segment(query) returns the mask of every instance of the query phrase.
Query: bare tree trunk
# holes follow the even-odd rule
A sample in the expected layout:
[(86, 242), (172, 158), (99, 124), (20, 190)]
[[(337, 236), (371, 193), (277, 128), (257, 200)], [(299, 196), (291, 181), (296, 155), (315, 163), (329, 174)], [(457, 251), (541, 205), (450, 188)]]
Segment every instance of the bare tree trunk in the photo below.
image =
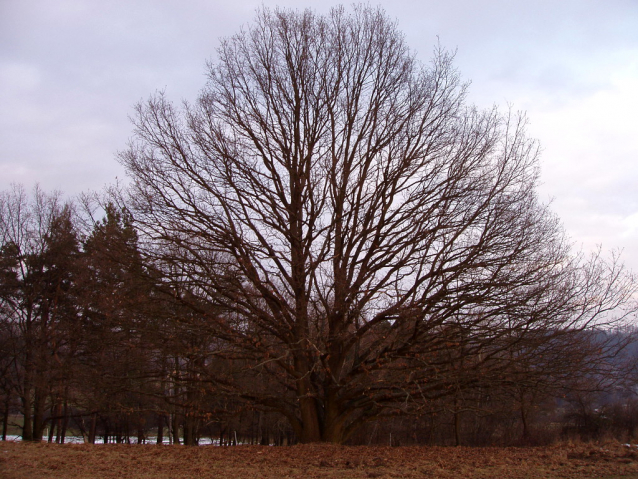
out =
[(55, 405), (52, 410), (52, 417), (50, 421), (51, 422), (50, 426), (48, 442), (51, 443), (55, 434), (56, 429), (57, 427), (57, 432), (56, 443), (60, 444), (60, 439), (61, 425), (62, 417), (61, 419), (62, 409), (61, 398), (57, 396), (56, 400)]
[(325, 415), (324, 424), (324, 429), (322, 437), (323, 441), (341, 444), (345, 440), (344, 419), (345, 416), (341, 415), (337, 403), (336, 398), (332, 392), (328, 392), (326, 400), (326, 403), (324, 407)]
[(50, 424), (48, 432), (48, 435), (47, 442), (52, 444), (53, 440), (55, 428), (55, 424), (56, 424), (54, 417), (53, 416), (50, 420)]
[(64, 445), (68, 424), (69, 419), (68, 412), (68, 404), (67, 393), (65, 390), (65, 394), (62, 418), (60, 419), (62, 426), (60, 437), (60, 443)]
[(89, 437), (88, 439), (90, 444), (95, 444), (96, 437), (97, 421), (97, 412), (93, 412), (91, 416), (91, 422), (89, 432)]
[(3, 413), (3, 417), (2, 440), (6, 441), (7, 432), (9, 415), (9, 411), (11, 396), (10, 392), (7, 392), (7, 395), (5, 401)]
[(158, 417), (157, 438), (157, 444), (159, 445), (163, 444), (163, 441), (164, 427), (165, 418), (164, 414), (159, 414)]
[(29, 372), (25, 371), (25, 384), (22, 398), (22, 408), (23, 418), (22, 435), (23, 441), (33, 441), (33, 433), (32, 414), (33, 408), (32, 393), (32, 389), (30, 386)]
[(315, 396), (309, 377), (309, 373), (310, 369), (304, 359), (295, 358), (295, 369), (300, 373), (301, 379), (297, 380), (297, 395), (300, 399), (298, 400), (301, 419), (301, 425), (300, 438), (301, 442), (306, 443), (318, 442), (322, 440), (322, 433), (320, 425), (319, 416), (318, 405), (314, 396)]
[(528, 414), (528, 409), (525, 400), (524, 393), (522, 390), (519, 397), (520, 401), (520, 410), (522, 426), (523, 430), (522, 431), (522, 438), (524, 442), (530, 441), (529, 440)]
[(126, 417), (125, 424), (125, 440), (126, 444), (130, 444), (130, 416), (127, 415)]
[(460, 415), (458, 403), (458, 398), (455, 393), (454, 400), (454, 423), (455, 445), (457, 447), (461, 445), (460, 432)]
[(175, 444), (179, 445), (180, 443), (179, 427), (179, 423), (178, 414), (174, 413), (176, 414), (173, 414), (172, 423), (172, 430), (173, 444)]
[[(145, 431), (146, 420), (142, 412), (139, 412), (136, 423), (137, 423), (137, 444), (145, 444), (146, 440)], [(137, 407), (142, 411), (143, 410), (143, 406), (140, 402)]]
[(36, 387), (33, 411), (33, 441), (41, 441), (45, 425), (44, 417), (45, 403), (46, 397), (44, 392), (41, 387)]
[(184, 424), (184, 430), (183, 434), (184, 444), (190, 446), (197, 445), (196, 437), (197, 433), (197, 418), (190, 412), (185, 415)]

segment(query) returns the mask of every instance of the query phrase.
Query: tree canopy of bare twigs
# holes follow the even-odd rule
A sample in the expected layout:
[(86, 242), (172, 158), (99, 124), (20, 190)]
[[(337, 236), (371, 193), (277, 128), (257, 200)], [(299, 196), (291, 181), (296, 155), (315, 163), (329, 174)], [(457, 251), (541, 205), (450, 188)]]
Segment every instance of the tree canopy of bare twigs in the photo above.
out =
[(534, 371), (534, 360), (571, 333), (625, 317), (634, 285), (618, 261), (572, 255), (559, 221), (537, 197), (539, 145), (525, 134), (525, 116), (493, 110), (481, 111), (466, 103), (466, 87), (453, 65), (453, 55), (437, 46), (428, 65), (417, 60), (394, 23), (381, 10), (361, 5), (350, 10), (339, 7), (324, 16), (308, 11), (260, 9), (254, 23), (220, 45), (217, 62), (208, 64), (208, 81), (196, 103), (177, 108), (160, 92), (136, 107), (134, 139), (120, 157), (133, 181), (129, 199), (145, 253), (167, 274), (163, 285), (206, 320), (202, 324), (220, 340), (210, 355), (232, 360), (225, 368), (207, 373), (222, 391), (286, 415), (301, 441), (343, 441), (364, 422), (380, 416), (416, 410), (434, 398), (495, 381), (516, 381), (517, 370)]

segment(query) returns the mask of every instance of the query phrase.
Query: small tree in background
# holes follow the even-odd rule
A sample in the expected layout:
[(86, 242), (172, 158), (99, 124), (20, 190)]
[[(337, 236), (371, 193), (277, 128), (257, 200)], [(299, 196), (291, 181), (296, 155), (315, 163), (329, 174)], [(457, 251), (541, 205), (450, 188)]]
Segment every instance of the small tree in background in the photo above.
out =
[(36, 186), (32, 196), (27, 195), (22, 187), (16, 186), (11, 191), (0, 194), (0, 245), (2, 272), (2, 286), (0, 290), (0, 317), (9, 349), (4, 353), (11, 356), (11, 368), (16, 379), (14, 386), (21, 403), (24, 440), (41, 440), (45, 425), (45, 414), (48, 409), (60, 409), (69, 379), (69, 348), (78, 316), (77, 292), (75, 288), (75, 266), (79, 253), (79, 244), (73, 218), (72, 204), (61, 201), (60, 194), (48, 195)]

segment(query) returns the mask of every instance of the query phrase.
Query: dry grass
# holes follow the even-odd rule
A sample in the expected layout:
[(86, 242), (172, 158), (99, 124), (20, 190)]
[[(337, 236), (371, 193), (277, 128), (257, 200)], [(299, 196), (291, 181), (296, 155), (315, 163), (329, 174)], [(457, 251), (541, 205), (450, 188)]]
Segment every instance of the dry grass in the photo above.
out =
[(584, 478), (601, 477), (610, 479), (638, 478), (638, 451), (615, 443), (599, 445), (581, 444), (534, 448), (354, 447), (342, 447), (330, 445), (303, 445), (288, 447), (243, 446), (224, 448), (210, 446), (202, 447), (135, 445), (69, 445), (14, 443), (0, 443), (0, 477), (4, 479), (43, 478), (115, 478), (156, 479), (233, 477), (242, 479), (261, 478), (486, 478)]

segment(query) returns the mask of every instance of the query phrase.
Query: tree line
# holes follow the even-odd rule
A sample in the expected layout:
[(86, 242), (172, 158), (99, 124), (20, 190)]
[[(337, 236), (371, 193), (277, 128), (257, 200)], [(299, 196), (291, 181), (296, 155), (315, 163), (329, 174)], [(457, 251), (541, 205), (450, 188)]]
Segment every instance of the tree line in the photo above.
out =
[(88, 199), (74, 205), (37, 189), (30, 197), (19, 186), (2, 195), (1, 209), (3, 366), (5, 421), (14, 398), (24, 417), (23, 438), (39, 441), (46, 426), (62, 435), (71, 417), (92, 443), (99, 430), (104, 437), (144, 437), (150, 428), (190, 445), (205, 433), (227, 441), (364, 443), (391, 429), (396, 441), (478, 443), (512, 440), (507, 424), (529, 439), (540, 406), (606, 389), (631, 376), (631, 356), (622, 356), (633, 336), (618, 332), (635, 313), (636, 281), (616, 257), (574, 254), (558, 220), (538, 197), (538, 144), (526, 135), (524, 115), (479, 110), (465, 102), (467, 87), (453, 66), (453, 56), (438, 46), (428, 66), (412, 55), (397, 27), (380, 9), (357, 5), (350, 11), (338, 6), (327, 15), (289, 10), (260, 10), (254, 23), (220, 45), (217, 62), (207, 65), (208, 82), (195, 103), (178, 108), (161, 92), (135, 107), (133, 140), (119, 156), (131, 183), (94, 203)]

